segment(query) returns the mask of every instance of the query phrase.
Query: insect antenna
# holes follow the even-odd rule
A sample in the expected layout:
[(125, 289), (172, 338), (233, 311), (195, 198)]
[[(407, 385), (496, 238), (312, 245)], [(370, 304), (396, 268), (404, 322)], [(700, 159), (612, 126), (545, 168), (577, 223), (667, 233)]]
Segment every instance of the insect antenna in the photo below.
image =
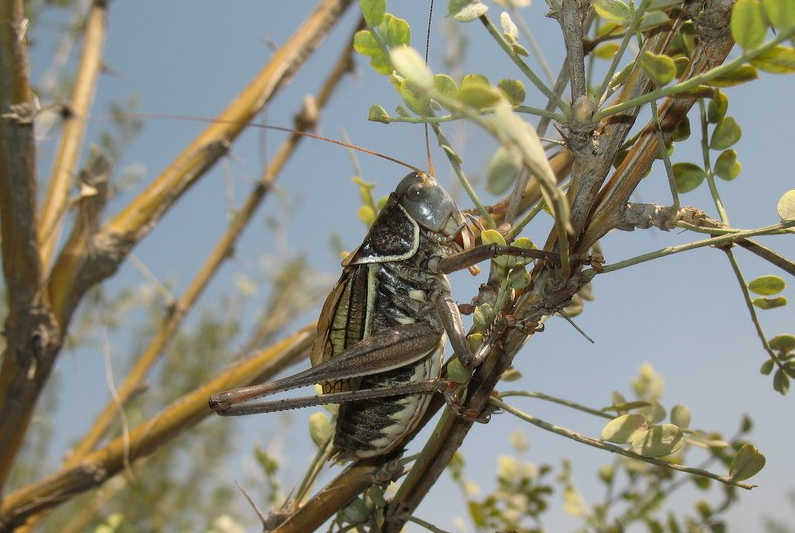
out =
[[(425, 64), (428, 65), (431, 34), (431, 29), (433, 14), (434, 0), (431, 0), (429, 7), (428, 18), (426, 29), (426, 39), (424, 55)], [(430, 142), (429, 125), (426, 121), (424, 125), (424, 131), (426, 154), (428, 171), (431, 175), (435, 175), (435, 169), (432, 160), (430, 148)]]
[[(251, 122), (246, 124), (247, 127), (278, 131), (314, 139), (361, 152), (400, 165), (418, 173), (425, 173), (422, 169), (396, 158), (347, 142), (325, 137), (321, 135), (282, 126), (272, 125)], [(130, 118), (145, 120), (174, 120), (234, 125), (235, 121), (187, 115), (178, 115), (163, 113), (133, 113), (124, 115)], [(90, 119), (94, 121), (113, 120), (115, 117), (105, 116), (100, 116)], [(426, 126), (426, 139), (427, 137), (427, 124)]]

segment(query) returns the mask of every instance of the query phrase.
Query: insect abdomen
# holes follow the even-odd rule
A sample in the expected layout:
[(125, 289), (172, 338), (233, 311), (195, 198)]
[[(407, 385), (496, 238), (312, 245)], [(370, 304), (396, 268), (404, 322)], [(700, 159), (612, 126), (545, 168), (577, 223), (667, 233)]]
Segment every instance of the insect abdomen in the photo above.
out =
[[(340, 407), (334, 441), (334, 454), (340, 459), (362, 458), (385, 454), (395, 449), (416, 426), (422, 417), (431, 399), (431, 394), (411, 394), (407, 395), (344, 403)], [(371, 376), (363, 377), (359, 388), (368, 389), (396, 386), (430, 380), (439, 376), (445, 339), (441, 337), (439, 346), (415, 364)]]

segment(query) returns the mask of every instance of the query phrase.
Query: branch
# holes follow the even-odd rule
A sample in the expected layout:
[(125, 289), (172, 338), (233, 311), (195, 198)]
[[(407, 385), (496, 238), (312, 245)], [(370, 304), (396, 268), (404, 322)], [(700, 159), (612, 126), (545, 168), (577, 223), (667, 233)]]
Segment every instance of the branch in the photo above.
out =
[(112, 275), (133, 247), (158, 223), (160, 219), (176, 202), (228, 149), (230, 144), (243, 130), (249, 122), (289, 80), (331, 29), (352, 0), (324, 0), (306, 21), (276, 53), (255, 78), (211, 124), (184, 149), (153, 183), (111, 220), (105, 226), (90, 242), (64, 248), (53, 269), (49, 286), (54, 311), (61, 324), (68, 323), (77, 304), (84, 293), (96, 283)]
[[(303, 138), (298, 132), (314, 129), (316, 117), (306, 117), (297, 113), (295, 121), (296, 132), (288, 137), (252, 189), (242, 206), (235, 214), (223, 236), (218, 241), (200, 270), (188, 286), (183, 295), (173, 304), (171, 312), (147, 347), (142, 352), (118, 390), (118, 401), (124, 404), (139, 386), (151, 368), (160, 358), (184, 319), (222, 264), (230, 257), (239, 238), (250, 222), (278, 176)], [(72, 466), (95, 447), (116, 417), (118, 406), (115, 401), (106, 405), (82, 440), (73, 450), (63, 467)], [(315, 98), (316, 107), (319, 111), (326, 105), (339, 82), (351, 70), (353, 47), (346, 46), (325, 83)]]
[(6, 345), (0, 370), (0, 449), (0, 492), (5, 483), (28, 426), (38, 394), (47, 378), (60, 345), (59, 329), (51, 314), (44, 290), (42, 269), (37, 248), (36, 217), (36, 151), (33, 124), (35, 105), (29, 82), (26, 30), (28, 22), (22, 0), (1, 0), (0, 5), (0, 96), (0, 233), (2, 239), (2, 260), (8, 309), (4, 327)]
[[(583, 252), (619, 223), (625, 205), (659, 152), (659, 140), (654, 124), (650, 121), (639, 134), (638, 139), (613, 175), (600, 192), (588, 222), (588, 226), (577, 245), (577, 251)], [(699, 34), (699, 40), (681, 79), (686, 80), (696, 76), (723, 62), (734, 44), (732, 40), (728, 23), (733, 0), (706, 0), (701, 11), (697, 11), (700, 5), (690, 6), (696, 14), (692, 16)], [(659, 119), (661, 129), (667, 141), (673, 130), (686, 116), (696, 99), (691, 97), (670, 97), (660, 106)], [(632, 100), (633, 96), (622, 91), (616, 102)], [(608, 122), (621, 122), (622, 115), (608, 118)], [(638, 63), (634, 71), (642, 70)], [(610, 161), (616, 156), (613, 151)], [(631, 111), (637, 114), (637, 107)]]
[(523, 412), (496, 398), (492, 398), (490, 403), (540, 428), (573, 440), (580, 443), (624, 456), (633, 459), (666, 468), (702, 477), (710, 478), (730, 486), (735, 486), (748, 490), (757, 486), (736, 481), (726, 476), (721, 476), (699, 468), (688, 467), (654, 458), (643, 456), (619, 446), (585, 436), (562, 427), (554, 425)]
[(789, 221), (751, 230), (734, 230), (728, 233), (702, 240), (664, 248), (625, 260), (599, 267), (598, 273), (607, 273), (655, 259), (703, 247), (717, 247), (728, 244), (737, 243), (759, 235), (791, 234), (790, 228), (795, 227), (795, 221)]
[(251, 384), (269, 379), (282, 369), (307, 354), (315, 337), (315, 324), (306, 327), (284, 340), (260, 352), (253, 357), (230, 367), (210, 382), (177, 400), (167, 407), (159, 414), (131, 430), (129, 434), (120, 436), (101, 448), (87, 455), (75, 466), (65, 467), (42, 480), (11, 493), (4, 499), (0, 508), (0, 533), (9, 532), (26, 521), (27, 517), (55, 507), (79, 494), (98, 487), (129, 465), (151, 454), (214, 412), (206, 405), (209, 395), (219, 391)]
[(75, 77), (72, 95), (67, 108), (62, 131), (53, 165), (46, 196), (40, 211), (39, 231), (41, 263), (46, 267), (50, 264), (69, 201), (69, 192), (73, 185), (87, 124), (87, 120), (94, 97), (98, 79), (103, 67), (102, 54), (107, 26), (107, 0), (93, 0), (87, 19), (83, 38), (84, 45)]

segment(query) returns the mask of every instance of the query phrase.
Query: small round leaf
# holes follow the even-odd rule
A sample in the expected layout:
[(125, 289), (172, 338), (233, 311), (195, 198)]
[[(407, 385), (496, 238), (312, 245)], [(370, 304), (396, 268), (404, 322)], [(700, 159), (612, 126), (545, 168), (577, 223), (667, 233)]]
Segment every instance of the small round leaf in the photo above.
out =
[(632, 441), (632, 450), (646, 457), (661, 457), (673, 454), (681, 448), (684, 443), (684, 434), (678, 427), (672, 424), (664, 424), (652, 427), (642, 438)]
[(753, 305), (763, 310), (767, 310), (785, 306), (787, 305), (787, 301), (786, 297), (781, 296), (773, 298), (757, 298), (752, 301)]
[(648, 424), (643, 416), (635, 414), (625, 414), (614, 419), (607, 423), (602, 430), (600, 439), (619, 444), (631, 442), (636, 435), (640, 433), (645, 433), (648, 429)]
[(713, 78), (706, 83), (714, 87), (734, 87), (759, 78), (756, 67), (745, 64), (737, 66), (728, 72)]
[(748, 479), (758, 473), (765, 466), (766, 460), (763, 454), (761, 454), (757, 448), (751, 444), (744, 444), (737, 453), (732, 462), (729, 469), (729, 477), (735, 481), (740, 481)]
[(768, 375), (772, 372), (774, 368), (775, 362), (773, 359), (768, 359), (761, 365), (760, 369), (760, 373), (764, 375)]
[(766, 51), (751, 61), (751, 64), (764, 71), (775, 74), (790, 74), (795, 72), (795, 51), (793, 48), (780, 45)]
[(363, 16), (368, 27), (374, 27), (381, 23), (384, 17), (386, 5), (386, 0), (360, 0), (360, 6)]
[(495, 88), (474, 84), (462, 86), (458, 93), (458, 100), (469, 106), (479, 109), (486, 107), (492, 107), (503, 98), (502, 92)]
[(404, 45), (393, 48), (390, 52), (390, 59), (396, 71), (417, 86), (423, 89), (429, 89), (433, 87), (434, 79), (423, 58), (416, 50), (407, 46)]
[(370, 121), (379, 122), (387, 124), (389, 123), (389, 119), (390, 117), (388, 113), (382, 106), (378, 105), (372, 105), (369, 110), (368, 115), (368, 120)]
[(718, 89), (714, 93), (709, 102), (707, 116), (709, 122), (715, 124), (724, 118), (728, 108), (728, 98), (724, 92)]
[(710, 148), (717, 150), (723, 150), (729, 148), (741, 138), (742, 134), (742, 130), (733, 117), (725, 117), (719, 121), (713, 131), (710, 143)]
[(759, 0), (738, 0), (733, 8), (731, 16), (730, 27), (732, 36), (737, 43), (746, 50), (758, 47), (764, 40), (767, 31), (767, 27)]
[(626, 3), (625, 3), (620, 0), (595, 0), (593, 3), (593, 7), (598, 16), (609, 22), (614, 22), (623, 25), (627, 25), (631, 15), (629, 8)]
[(310, 415), (309, 425), (310, 435), (314, 444), (318, 447), (324, 446), (331, 438), (334, 432), (334, 427), (329, 418), (324, 412), (317, 412)]
[(492, 194), (499, 195), (505, 192), (515, 181), (522, 167), (522, 162), (521, 155), (515, 150), (510, 150), (500, 145), (490, 159), (486, 171), (486, 189)]
[(773, 275), (767, 275), (756, 278), (748, 283), (748, 289), (758, 295), (768, 296), (780, 293), (785, 289), (786, 284), (783, 278)]
[(790, 380), (786, 373), (780, 368), (776, 370), (774, 375), (773, 386), (775, 391), (779, 392), (782, 395), (786, 395), (789, 389), (790, 384)]
[(656, 85), (662, 86), (666, 85), (672, 81), (676, 75), (676, 65), (674, 61), (671, 57), (664, 55), (659, 55), (646, 51), (641, 54), (640, 60), (641, 65), (644, 70)]
[(741, 163), (737, 160), (737, 151), (730, 149), (722, 152), (718, 157), (715, 164), (715, 173), (721, 178), (725, 180), (730, 181), (736, 178), (740, 174), (742, 167)]
[(771, 348), (772, 349), (784, 355), (788, 354), (795, 351), (795, 335), (789, 334), (781, 334), (772, 338), (768, 341)]
[(524, 102), (526, 95), (526, 89), (521, 81), (513, 79), (501, 79), (496, 86), (505, 93), (509, 101), (513, 105), (519, 105)]
[(795, 189), (791, 189), (783, 194), (777, 205), (777, 212), (782, 221), (790, 221), (795, 220)]
[(687, 193), (697, 188), (702, 183), (706, 176), (704, 170), (696, 164), (684, 162), (685, 163), (677, 163), (673, 165), (672, 169), (676, 187), (679, 193)]
[(762, 9), (766, 18), (775, 29), (783, 30), (788, 27), (795, 25), (795, 4), (790, 0), (762, 0)]
[(672, 423), (680, 428), (685, 429), (689, 427), (691, 420), (691, 412), (689, 408), (683, 405), (675, 405), (671, 410), (670, 416)]

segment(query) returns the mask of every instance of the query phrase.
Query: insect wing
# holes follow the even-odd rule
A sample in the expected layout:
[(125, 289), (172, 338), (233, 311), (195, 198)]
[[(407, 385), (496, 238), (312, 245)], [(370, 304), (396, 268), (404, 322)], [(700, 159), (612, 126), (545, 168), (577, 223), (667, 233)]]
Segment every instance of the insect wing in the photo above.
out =
[[(343, 353), (370, 335), (373, 311), (375, 289), (374, 284), (374, 277), (366, 265), (354, 265), (345, 269), (341, 278), (326, 300), (318, 324), (318, 337), (313, 346), (311, 360), (313, 367)], [(323, 393), (338, 392), (358, 389), (360, 378), (351, 378), (322, 384)]]

